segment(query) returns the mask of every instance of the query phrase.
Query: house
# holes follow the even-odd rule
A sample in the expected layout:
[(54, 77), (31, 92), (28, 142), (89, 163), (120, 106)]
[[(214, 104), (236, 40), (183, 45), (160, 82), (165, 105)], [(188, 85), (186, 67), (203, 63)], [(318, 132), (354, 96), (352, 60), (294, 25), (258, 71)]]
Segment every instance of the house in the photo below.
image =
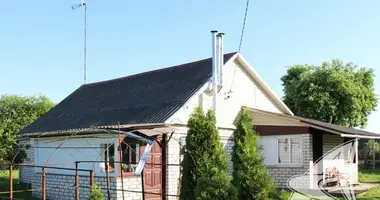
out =
[[(217, 124), (221, 140), (229, 158), (233, 147), (232, 136), (235, 127), (233, 123), (242, 107), (247, 107), (252, 111), (255, 127), (261, 136), (260, 143), (264, 148), (265, 162), (279, 187), (286, 187), (286, 179), (310, 169), (310, 164), (336, 145), (344, 142), (345, 138), (378, 137), (374, 134), (315, 121), (294, 116), (290, 109), (282, 102), (239, 53), (222, 54), (222, 35), (217, 36), (213, 32), (213, 58), (206, 59), (176, 66), (106, 81), (82, 85), (51, 110), (19, 133), (19, 144), (31, 144), (32, 148), (28, 149), (28, 163), (65, 168), (74, 168), (94, 170), (95, 183), (102, 187), (105, 195), (117, 199), (142, 199), (142, 189), (146, 192), (145, 199), (175, 199), (178, 194), (178, 185), (180, 178), (181, 145), (184, 141), (187, 131), (186, 123), (194, 109), (199, 106), (206, 110), (210, 108), (216, 109)], [(73, 187), (59, 188), (55, 186), (72, 186), (75, 181), (75, 171), (58, 169), (46, 168), (46, 195), (47, 199), (74, 199), (75, 193)], [(20, 167), (20, 182), (31, 183), (33, 188), (42, 188), (41, 175), (42, 171), (40, 167)], [(154, 139), (147, 162), (144, 167), (143, 178), (135, 175), (136, 165), (147, 147), (145, 143), (128, 136), (133, 134), (148, 139)], [(80, 199), (86, 199), (89, 193), (90, 175), (85, 171), (79, 171), (79, 191)], [(357, 178), (357, 164), (351, 170)], [(41, 191), (36, 190), (32, 192), (36, 196), (42, 196)], [(110, 179), (107, 185), (107, 173)]]

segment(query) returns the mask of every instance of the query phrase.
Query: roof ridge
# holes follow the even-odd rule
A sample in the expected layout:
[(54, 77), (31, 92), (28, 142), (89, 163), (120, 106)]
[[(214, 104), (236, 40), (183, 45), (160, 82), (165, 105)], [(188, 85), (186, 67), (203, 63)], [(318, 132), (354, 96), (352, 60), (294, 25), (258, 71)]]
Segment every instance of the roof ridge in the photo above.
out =
[[(207, 58), (191, 62), (173, 66), (158, 69), (142, 72), (135, 74), (125, 76), (111, 79), (95, 82), (82, 85), (83, 86), (87, 86), (92, 85), (109, 82), (119, 80), (136, 77), (139, 76), (145, 75), (157, 72), (171, 70), (171, 69), (180, 68), (184, 67), (188, 65), (193, 65), (199, 63), (204, 62), (211, 59), (211, 57)], [(238, 53), (236, 52), (230, 52), (232, 53), (227, 53), (223, 55), (225, 56), (232, 55)]]

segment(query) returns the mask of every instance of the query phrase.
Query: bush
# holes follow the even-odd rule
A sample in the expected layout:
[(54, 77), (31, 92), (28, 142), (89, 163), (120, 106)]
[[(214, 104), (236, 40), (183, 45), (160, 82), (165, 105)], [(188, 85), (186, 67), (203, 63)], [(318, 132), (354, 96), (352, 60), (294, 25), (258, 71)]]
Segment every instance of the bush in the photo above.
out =
[(264, 159), (261, 147), (256, 146), (259, 138), (253, 128), (251, 115), (249, 111), (243, 109), (240, 113), (237, 120), (236, 129), (233, 134), (234, 142), (232, 155), (233, 167), (233, 177), (232, 184), (237, 188), (240, 199), (245, 199), (250, 200), (259, 199), (263, 200), (276, 198), (277, 194), (274, 182), (263, 162)]
[(292, 194), (292, 192), (290, 191), (282, 190), (279, 192), (279, 196), (278, 199), (283, 200), (289, 200), (291, 198)]
[(96, 185), (91, 189), (90, 193), (89, 200), (104, 200), (104, 196), (103, 193), (101, 189), (98, 185)]

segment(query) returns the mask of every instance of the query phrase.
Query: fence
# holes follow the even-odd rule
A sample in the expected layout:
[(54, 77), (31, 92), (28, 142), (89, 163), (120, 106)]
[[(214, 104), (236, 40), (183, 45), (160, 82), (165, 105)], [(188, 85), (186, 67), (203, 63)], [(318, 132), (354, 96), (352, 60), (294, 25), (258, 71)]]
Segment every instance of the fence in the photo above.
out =
[[(42, 200), (46, 200), (49, 195), (47, 195), (49, 190), (66, 189), (73, 188), (74, 196), (71, 198), (77, 200), (81, 199), (80, 188), (86, 189), (86, 194), (83, 196), (89, 195), (90, 189), (94, 187), (95, 183), (96, 183), (94, 174), (94, 170), (84, 169), (79, 168), (80, 163), (86, 163), (103, 162), (101, 161), (75, 161), (75, 168), (71, 168), (48, 166), (44, 166), (32, 164), (24, 164), (0, 165), (2, 167), (8, 167), (9, 171), (9, 191), (0, 192), (0, 195), (9, 194), (9, 197), (0, 197), (0, 199), (9, 199), (15, 200), (14, 195), (15, 193), (26, 192), (40, 192), (42, 195), (36, 195), (41, 197)], [(40, 168), (41, 170), (40, 180), (37, 180), (34, 176), (34, 183), (40, 182), (41, 187), (33, 188), (30, 189), (14, 190), (13, 185), (13, 180), (12, 178), (15, 167), (23, 167)], [(144, 200), (146, 194), (156, 195), (162, 196), (164, 200), (167, 197), (173, 197), (177, 198), (180, 196), (173, 194), (167, 194), (165, 189), (162, 193), (153, 192), (149, 192), (144, 190), (144, 173), (140, 176), (142, 185), (142, 191), (134, 190), (126, 190), (123, 186), (120, 188), (115, 188), (115, 184), (111, 184), (108, 172), (105, 178), (107, 187), (106, 188), (100, 187), (103, 191), (107, 191), (107, 195), (108, 199), (111, 199), (111, 191), (123, 193), (121, 199), (125, 199), (124, 192), (134, 193), (141, 194)], [(65, 170), (70, 171), (75, 171), (74, 179), (73, 181), (69, 178), (69, 180), (64, 180), (65, 178), (56, 181), (53, 186), (47, 187), (48, 176), (47, 169)], [(87, 185), (85, 180), (79, 180), (85, 176), (78, 174), (80, 172), (88, 172), (89, 181), (88, 181)], [(56, 185), (60, 182), (63, 183), (72, 181), (72, 184)], [(180, 167), (180, 164), (166, 164), (164, 165), (175, 166)], [(146, 165), (161, 165), (163, 164), (146, 163)], [(121, 182), (124, 183), (123, 177), (121, 175)], [(117, 163), (122, 163), (120, 162), (114, 162)], [(63, 195), (61, 194), (55, 194), (58, 195)], [(49, 184), (52, 185), (52, 182)]]
[[(54, 189), (67, 188), (74, 187), (75, 193), (75, 200), (79, 200), (79, 171), (88, 172), (90, 181), (89, 182), (89, 188), (92, 188), (94, 185), (94, 174), (93, 170), (83, 169), (79, 169), (77, 164), (77, 168), (52, 167), (54, 166), (45, 166), (30, 164), (13, 164), (9, 165), (2, 165), (2, 167), (8, 166), (9, 170), (9, 191), (4, 192), (0, 192), (0, 194), (9, 194), (9, 198), (7, 199), (14, 199), (13, 196), (14, 193), (25, 192), (41, 191), (41, 199), (46, 200), (46, 191), (49, 189)], [(41, 168), (41, 188), (36, 188), (21, 190), (13, 190), (13, 175), (14, 167), (26, 167)], [(64, 170), (75, 171), (75, 182), (74, 184), (62, 185), (51, 187), (46, 187), (46, 169), (51, 169)]]

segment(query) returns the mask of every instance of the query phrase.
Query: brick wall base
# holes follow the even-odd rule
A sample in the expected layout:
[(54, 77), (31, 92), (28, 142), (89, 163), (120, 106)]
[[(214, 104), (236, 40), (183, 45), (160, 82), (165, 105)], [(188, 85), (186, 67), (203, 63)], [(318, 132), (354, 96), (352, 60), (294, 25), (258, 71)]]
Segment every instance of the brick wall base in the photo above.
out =
[[(34, 170), (34, 168), (32, 167), (19, 167), (19, 182), (22, 183), (30, 184), (33, 176)], [(25, 159), (23, 163), (33, 163), (34, 161), (34, 149), (32, 148), (30, 148), (26, 150), (27, 156), (26, 161)], [(19, 142), (19, 145), (25, 146), (26, 144), (32, 145), (30, 139), (26, 140), (24, 140)]]
[[(75, 199), (75, 175), (50, 174), (46, 174), (46, 198), (53, 200), (71, 200)], [(141, 177), (125, 177), (124, 180), (124, 190), (130, 190), (138, 192), (124, 192), (124, 198), (127, 199), (137, 200), (142, 199)], [(122, 199), (122, 191), (115, 191), (117, 190), (121, 190), (121, 178), (110, 178), (110, 195), (112, 200)], [(80, 199), (88, 199), (90, 192), (90, 181), (89, 176), (79, 176), (79, 182), (80, 186), (79, 189)], [(105, 199), (108, 198), (106, 177), (95, 177), (95, 184), (102, 188)], [(35, 173), (32, 182), (32, 188), (41, 188), (42, 186), (41, 182), (42, 178), (41, 173)], [(41, 199), (42, 195), (41, 191), (33, 191), (32, 195)], [(52, 188), (55, 187), (64, 186), (66, 185), (70, 185), (70, 187), (62, 188)]]

